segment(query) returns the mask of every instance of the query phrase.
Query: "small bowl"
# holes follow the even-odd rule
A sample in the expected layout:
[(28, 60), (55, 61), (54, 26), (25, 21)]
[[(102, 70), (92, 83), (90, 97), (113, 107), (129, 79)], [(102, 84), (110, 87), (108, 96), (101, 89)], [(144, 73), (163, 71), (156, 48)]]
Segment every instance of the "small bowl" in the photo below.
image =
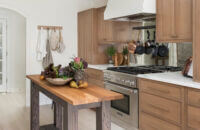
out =
[(71, 78), (64, 79), (60, 78), (46, 78), (46, 80), (50, 83), (54, 85), (59, 86), (65, 85), (73, 79)]

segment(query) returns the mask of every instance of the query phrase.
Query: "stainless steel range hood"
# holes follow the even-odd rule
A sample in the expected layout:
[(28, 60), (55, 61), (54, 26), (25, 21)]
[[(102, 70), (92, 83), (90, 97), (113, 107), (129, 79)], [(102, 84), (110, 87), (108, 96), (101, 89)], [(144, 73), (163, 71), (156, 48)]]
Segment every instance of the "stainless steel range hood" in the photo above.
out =
[(104, 19), (107, 20), (128, 21), (151, 21), (155, 20), (156, 8), (156, 0), (108, 0), (107, 6), (104, 15)]

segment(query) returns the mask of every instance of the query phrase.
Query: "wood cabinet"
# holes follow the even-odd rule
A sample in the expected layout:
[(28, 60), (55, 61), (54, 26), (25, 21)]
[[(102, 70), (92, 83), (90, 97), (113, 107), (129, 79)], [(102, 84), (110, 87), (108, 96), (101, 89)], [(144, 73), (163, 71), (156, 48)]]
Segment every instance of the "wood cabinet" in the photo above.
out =
[(100, 46), (98, 45), (97, 32), (97, 9), (88, 9), (90, 10), (83, 11), (78, 13), (78, 56), (85, 59), (89, 64), (104, 64), (108, 62), (107, 57), (105, 53), (106, 46)]
[(142, 113), (143, 111), (150, 114), (154, 115), (160, 118), (177, 124), (181, 124), (181, 103), (179, 102), (173, 101), (163, 98), (149, 94), (145, 93), (140, 93), (140, 99), (141, 103), (140, 105)]
[(104, 71), (95, 69), (89, 68), (87, 69), (86, 70), (87, 79), (89, 83), (97, 86), (105, 88), (104, 87), (104, 81), (103, 72)]
[(200, 1), (198, 0), (192, 0), (193, 2), (193, 77), (194, 81), (199, 82), (200, 82), (200, 67), (199, 69), (200, 63), (200, 52), (199, 54), (200, 46), (200, 30), (199, 32), (200, 28)]
[(118, 21), (104, 20), (104, 15), (105, 7), (102, 7), (97, 9), (98, 11), (98, 43), (102, 44), (111, 43), (125, 43), (129, 42), (133, 40), (137, 40), (137, 34), (134, 34), (138, 32), (137, 31), (133, 31), (132, 28), (133, 27), (140, 25), (142, 23), (137, 23), (125, 21)]
[(114, 40), (114, 28), (113, 21), (108, 21), (110, 20), (105, 21), (104, 19), (104, 15), (105, 7), (101, 7), (103, 8), (99, 8), (98, 11), (98, 42), (100, 43), (113, 42)]
[(191, 106), (188, 106), (188, 129), (191, 130), (199, 130), (200, 128), (200, 108), (195, 107)]
[(157, 5), (156, 24), (156, 33), (157, 37), (156, 37), (158, 42), (172, 42), (176, 43), (185, 42), (192, 42), (192, 0), (157, 0)]
[(193, 89), (181, 86), (150, 80), (140, 78), (138, 82), (139, 84), (139, 123), (140, 130), (200, 130), (200, 89)]
[(180, 127), (173, 124), (167, 122), (155, 117), (145, 113), (141, 113), (140, 118), (141, 121), (142, 119), (142, 122), (140, 122), (140, 130), (181, 130), (181, 128)]
[(187, 121), (188, 119), (187, 126), (187, 130), (200, 130), (200, 90), (194, 89), (188, 89), (187, 94), (187, 101), (188, 99), (187, 108), (187, 112), (186, 110), (187, 116)]
[(184, 112), (185, 108), (184, 107), (185, 103), (184, 94), (184, 87), (165, 83), (149, 80), (143, 79), (139, 79), (138, 84), (139, 82), (139, 115), (141, 116), (139, 119), (139, 124), (140, 130), (146, 130), (149, 128), (148, 127), (153, 130), (157, 129), (160, 130), (184, 130), (185, 126), (185, 119)]

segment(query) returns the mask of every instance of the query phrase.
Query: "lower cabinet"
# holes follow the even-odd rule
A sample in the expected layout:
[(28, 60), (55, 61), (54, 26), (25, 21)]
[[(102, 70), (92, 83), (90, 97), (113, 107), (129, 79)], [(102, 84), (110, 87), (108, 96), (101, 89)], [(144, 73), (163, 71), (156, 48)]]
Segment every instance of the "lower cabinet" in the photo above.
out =
[(174, 101), (173, 101), (156, 96), (149, 94), (144, 93), (140, 93), (140, 102), (141, 112), (145, 112), (158, 117), (167, 121), (178, 124), (181, 124), (181, 103)]
[(140, 112), (140, 130), (181, 130), (181, 128), (173, 124), (167, 122), (155, 117), (150, 115), (151, 114), (147, 114), (142, 112), (141, 114)]
[(187, 106), (187, 130), (200, 130), (200, 90), (194, 89), (188, 89), (187, 94), (188, 105)]
[(87, 79), (88, 83), (101, 87), (104, 87), (104, 80), (103, 71), (102, 70), (92, 69), (93, 68), (89, 68), (85, 70), (86, 72)]
[(200, 108), (189, 106), (188, 107), (188, 130), (200, 130)]
[(184, 128), (186, 127), (185, 107), (186, 106), (185, 99), (185, 87), (173, 85), (172, 84), (164, 83), (156, 81), (143, 79), (139, 79), (138, 83), (139, 85), (139, 130), (188, 130)]

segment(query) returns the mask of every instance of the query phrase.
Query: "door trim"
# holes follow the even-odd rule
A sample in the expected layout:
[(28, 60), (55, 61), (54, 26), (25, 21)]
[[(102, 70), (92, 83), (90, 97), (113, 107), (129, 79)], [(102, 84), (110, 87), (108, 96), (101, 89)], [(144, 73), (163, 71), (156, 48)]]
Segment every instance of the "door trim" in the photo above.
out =
[(7, 43), (6, 45), (7, 41), (7, 18), (4, 18), (0, 17), (0, 24), (1, 22), (3, 26), (1, 27), (3, 28), (2, 33), (2, 50), (3, 48), (2, 55), (2, 73), (1, 71), (2, 75), (2, 85), (0, 85), (0, 92), (7, 92)]

